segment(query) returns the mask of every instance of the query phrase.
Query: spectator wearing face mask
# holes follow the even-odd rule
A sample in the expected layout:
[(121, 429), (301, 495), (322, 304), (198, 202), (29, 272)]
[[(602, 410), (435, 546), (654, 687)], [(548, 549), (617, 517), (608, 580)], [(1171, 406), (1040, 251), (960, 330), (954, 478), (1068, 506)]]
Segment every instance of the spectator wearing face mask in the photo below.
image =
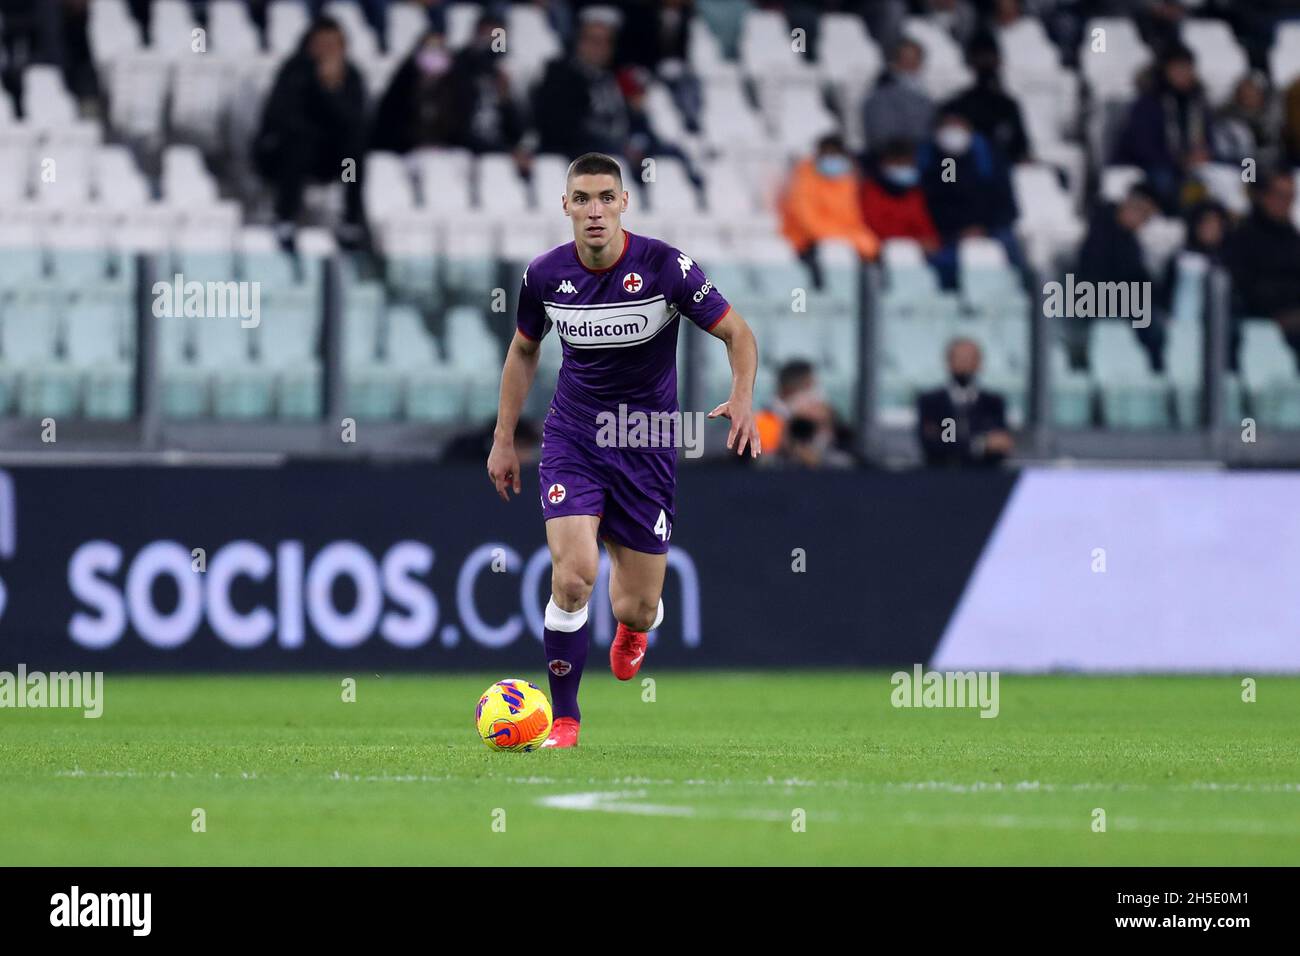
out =
[(1029, 157), (1029, 146), (1019, 105), (1001, 86), (1001, 55), (996, 39), (990, 33), (981, 33), (974, 38), (967, 52), (968, 63), (975, 75), (975, 83), (954, 98), (946, 107), (967, 117), (973, 128), (998, 150), (1004, 161), (1012, 165), (1026, 161)]
[(453, 62), (443, 32), (431, 30), (424, 35), (414, 50), (396, 71), (376, 110), (370, 140), (371, 149), (401, 153), (423, 146), (445, 145), (452, 142), (459, 106), (450, 96), (450, 85), (445, 80)]
[(935, 107), (920, 80), (925, 52), (914, 40), (905, 39), (894, 48), (887, 68), (863, 106), (863, 127), (868, 149), (875, 150), (885, 143), (899, 139), (920, 142), (929, 135)]
[(837, 423), (834, 412), (821, 388), (812, 364), (806, 360), (795, 359), (785, 363), (778, 372), (776, 395), (769, 406), (758, 413), (756, 421), (768, 464), (814, 468), (851, 466), (854, 459), (842, 448), (852, 437)]
[(926, 464), (932, 467), (995, 466), (1014, 450), (1014, 441), (1007, 427), (1004, 398), (996, 393), (982, 390), (976, 382), (982, 358), (979, 345), (969, 338), (955, 338), (947, 346), (948, 383), (943, 387), (923, 393), (918, 398), (919, 436)]
[(801, 161), (796, 165), (781, 202), (782, 231), (797, 253), (809, 263), (815, 287), (821, 287), (815, 256), (815, 244), (828, 239), (840, 239), (851, 242), (864, 259), (873, 259), (879, 252), (879, 241), (863, 220), (859, 197), (859, 181), (854, 162), (838, 135), (829, 135), (819, 141), (815, 155)]
[(936, 253), (940, 246), (939, 236), (928, 209), (925, 194), (920, 185), (920, 173), (914, 144), (905, 140), (896, 140), (885, 145), (871, 164), (870, 174), (865, 179), (862, 190), (863, 217), (868, 227), (882, 241), (895, 238), (911, 239), (919, 243), (927, 254)]
[(985, 138), (973, 130), (970, 120), (961, 113), (946, 108), (940, 115), (932, 141), (921, 148), (919, 155), (922, 185), (929, 210), (939, 234), (941, 247), (930, 259), (946, 288), (956, 287), (957, 249), (962, 238), (992, 237), (1003, 245), (1012, 264), (1020, 268), (1022, 259), (1013, 228), (1018, 212), (1007, 167), (997, 152)]

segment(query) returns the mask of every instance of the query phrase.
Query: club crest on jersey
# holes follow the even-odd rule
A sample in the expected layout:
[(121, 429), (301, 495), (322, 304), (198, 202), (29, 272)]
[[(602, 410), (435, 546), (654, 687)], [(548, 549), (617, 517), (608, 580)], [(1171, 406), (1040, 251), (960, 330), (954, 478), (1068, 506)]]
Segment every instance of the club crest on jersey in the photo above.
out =
[(637, 272), (630, 272), (623, 277), (622, 284), (624, 291), (628, 293), (636, 293), (640, 291), (643, 285), (642, 277)]
[(562, 677), (569, 673), (572, 669), (572, 664), (566, 660), (555, 659), (548, 662), (549, 670), (558, 677)]
[(560, 284), (556, 291), (558, 293), (562, 293), (573, 294), (577, 292), (576, 288), (570, 280), (564, 279)]
[(566, 489), (562, 484), (556, 483), (548, 487), (547, 496), (547, 500), (551, 505), (557, 505), (563, 502), (566, 496)]

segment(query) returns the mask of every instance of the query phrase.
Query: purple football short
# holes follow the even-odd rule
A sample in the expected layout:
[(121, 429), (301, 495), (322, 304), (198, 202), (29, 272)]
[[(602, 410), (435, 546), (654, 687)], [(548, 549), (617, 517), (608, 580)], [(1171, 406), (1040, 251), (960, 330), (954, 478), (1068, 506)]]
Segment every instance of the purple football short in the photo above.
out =
[(544, 519), (573, 515), (600, 515), (599, 537), (639, 552), (660, 554), (668, 552), (674, 516), (676, 452), (636, 450), (597, 446), (589, 441), (579, 442), (545, 429), (538, 475)]

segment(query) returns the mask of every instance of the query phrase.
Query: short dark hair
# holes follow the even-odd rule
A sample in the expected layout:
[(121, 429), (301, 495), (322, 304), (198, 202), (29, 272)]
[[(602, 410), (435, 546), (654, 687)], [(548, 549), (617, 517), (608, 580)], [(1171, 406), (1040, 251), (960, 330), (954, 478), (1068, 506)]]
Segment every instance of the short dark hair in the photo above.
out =
[(914, 142), (905, 138), (896, 138), (886, 141), (881, 147), (878, 154), (881, 160), (902, 159), (914, 159), (916, 155), (916, 146)]
[(1125, 195), (1123, 200), (1140, 200), (1148, 202), (1158, 207), (1162, 206), (1160, 200), (1153, 187), (1146, 179), (1139, 179), (1132, 184)]
[(792, 359), (780, 367), (777, 377), (778, 390), (783, 391), (793, 386), (801, 380), (814, 374), (814, 367), (808, 360), (800, 359)]
[(843, 137), (837, 133), (828, 133), (817, 140), (816, 147), (817, 152), (832, 151), (843, 153), (847, 153), (848, 151)]
[(1160, 63), (1162, 67), (1177, 62), (1183, 62), (1195, 65), (1196, 60), (1194, 52), (1191, 48), (1178, 39), (1167, 44), (1161, 52)]
[(607, 174), (613, 176), (621, 191), (622, 187), (621, 167), (615, 158), (607, 154), (596, 152), (589, 152), (581, 155), (572, 161), (566, 173), (566, 185), (575, 175), (596, 175)]
[(1291, 180), (1293, 176), (1290, 170), (1283, 166), (1277, 165), (1269, 165), (1258, 169), (1255, 181), (1250, 185), (1249, 192), (1256, 197), (1261, 197), (1269, 191), (1279, 179)]
[(302, 36), (300, 43), (300, 48), (305, 50), (310, 41), (320, 33), (333, 32), (346, 36), (339, 21), (331, 16), (322, 14), (313, 19)]

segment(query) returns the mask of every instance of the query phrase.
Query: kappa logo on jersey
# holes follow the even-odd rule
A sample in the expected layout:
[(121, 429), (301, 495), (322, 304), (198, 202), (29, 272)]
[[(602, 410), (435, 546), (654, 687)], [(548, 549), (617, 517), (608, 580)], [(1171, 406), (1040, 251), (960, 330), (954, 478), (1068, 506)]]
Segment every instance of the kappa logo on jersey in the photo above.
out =
[(640, 291), (643, 285), (642, 277), (637, 272), (631, 272), (624, 276), (622, 283), (623, 289), (628, 293), (636, 293)]
[(562, 293), (573, 294), (577, 292), (576, 288), (570, 280), (564, 279), (560, 284), (556, 291), (558, 293)]
[(557, 659), (549, 661), (548, 666), (549, 670), (558, 677), (562, 677), (569, 673), (572, 669), (572, 664), (564, 660)]
[(550, 486), (547, 493), (547, 499), (550, 504), (557, 505), (563, 502), (566, 496), (566, 489), (562, 484), (556, 483)]
[(677, 262), (681, 269), (682, 277), (685, 278), (688, 274), (690, 270), (694, 265), (694, 261), (688, 256), (683, 253), (677, 257)]

